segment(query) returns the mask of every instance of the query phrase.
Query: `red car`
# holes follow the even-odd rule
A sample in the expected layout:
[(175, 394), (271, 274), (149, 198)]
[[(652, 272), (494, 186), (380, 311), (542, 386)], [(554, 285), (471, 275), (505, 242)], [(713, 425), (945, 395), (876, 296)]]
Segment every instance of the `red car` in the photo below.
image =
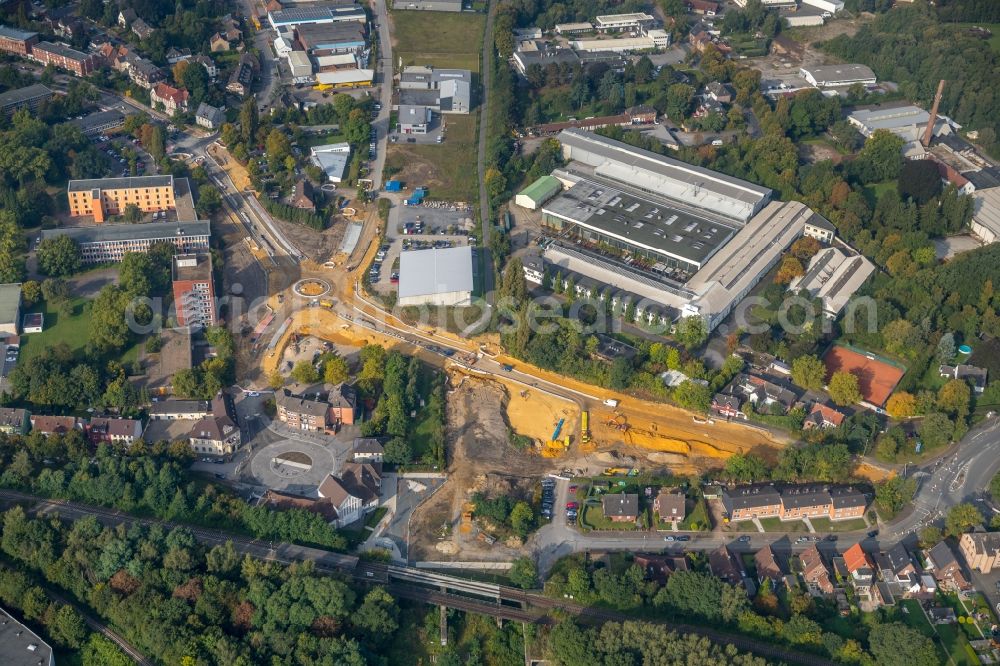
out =
[(568, 502), (566, 505), (566, 509), (569, 510), (574, 510), (578, 508), (578, 504), (575, 502)]
[(568, 491), (571, 493), (575, 493), (577, 490), (577, 486), (575, 485), (571, 485), (570, 487), (569, 485)]

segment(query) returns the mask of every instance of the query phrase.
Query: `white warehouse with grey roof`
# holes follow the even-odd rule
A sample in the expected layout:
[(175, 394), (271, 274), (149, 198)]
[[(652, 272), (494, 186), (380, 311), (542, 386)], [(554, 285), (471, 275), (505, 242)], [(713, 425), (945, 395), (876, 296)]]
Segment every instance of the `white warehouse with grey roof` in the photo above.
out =
[(474, 285), (473, 274), (473, 259), (471, 246), (460, 246), (456, 247), (405, 251), (400, 253), (399, 282), (397, 304), (402, 306), (432, 305), (439, 306), (462, 306), (470, 304)]

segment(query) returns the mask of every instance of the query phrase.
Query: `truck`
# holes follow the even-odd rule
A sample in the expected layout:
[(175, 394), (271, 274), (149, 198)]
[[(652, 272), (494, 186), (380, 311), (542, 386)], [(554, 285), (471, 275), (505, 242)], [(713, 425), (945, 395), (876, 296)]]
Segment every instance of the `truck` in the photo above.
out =
[(386, 182), (385, 189), (388, 192), (399, 192), (403, 190), (403, 185), (401, 181), (395, 180), (390, 180)]
[(619, 402), (618, 400), (612, 399), (606, 399), (602, 401), (604, 405), (612, 408), (616, 408), (618, 406)]
[(589, 443), (591, 440), (589, 429), (589, 413), (585, 410), (581, 412), (581, 443)]

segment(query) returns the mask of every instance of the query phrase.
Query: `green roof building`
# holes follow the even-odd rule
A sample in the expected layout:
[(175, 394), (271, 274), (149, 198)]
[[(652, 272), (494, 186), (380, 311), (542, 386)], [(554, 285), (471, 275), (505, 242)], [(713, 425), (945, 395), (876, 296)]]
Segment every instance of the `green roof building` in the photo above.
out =
[(558, 179), (550, 175), (546, 175), (541, 177), (517, 194), (515, 198), (515, 204), (529, 210), (536, 210), (562, 190), (562, 184)]

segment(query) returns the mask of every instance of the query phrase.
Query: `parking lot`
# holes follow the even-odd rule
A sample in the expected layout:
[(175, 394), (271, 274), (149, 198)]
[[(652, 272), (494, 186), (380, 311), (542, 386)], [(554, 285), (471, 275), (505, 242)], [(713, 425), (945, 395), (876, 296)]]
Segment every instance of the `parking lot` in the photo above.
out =
[(386, 242), (380, 249), (369, 275), (372, 286), (383, 294), (394, 289), (398, 278), (399, 256), (402, 251), (407, 251), (475, 244), (476, 239), (468, 234), (472, 227), (471, 211), (452, 206), (435, 204), (416, 206), (397, 206), (391, 209), (386, 231)]

